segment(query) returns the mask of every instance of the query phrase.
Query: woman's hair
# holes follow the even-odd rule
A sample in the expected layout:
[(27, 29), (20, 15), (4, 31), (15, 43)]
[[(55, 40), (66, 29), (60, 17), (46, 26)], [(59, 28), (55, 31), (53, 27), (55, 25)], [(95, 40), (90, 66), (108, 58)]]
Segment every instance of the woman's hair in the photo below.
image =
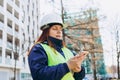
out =
[[(55, 47), (54, 44), (49, 39), (48, 37), (49, 37), (49, 31), (51, 27), (56, 24), (49, 24), (50, 27), (47, 28), (43, 30), (43, 32), (42, 32), (41, 36), (37, 40), (30, 50), (28, 51), (28, 56), (32, 48), (34, 47), (35, 44), (37, 43), (41, 43), (45, 41), (48, 41), (48, 44), (51, 47), (55, 49)], [(64, 41), (62, 41), (62, 45), (65, 46), (65, 44)], [(59, 24), (60, 26), (61, 24)], [(55, 50), (54, 50), (55, 51)], [(56, 53), (56, 52), (55, 53)]]
[(48, 28), (44, 30), (43, 31), (41, 35), (36, 42), (43, 42), (47, 40), (48, 40), (49, 32), (49, 28)]

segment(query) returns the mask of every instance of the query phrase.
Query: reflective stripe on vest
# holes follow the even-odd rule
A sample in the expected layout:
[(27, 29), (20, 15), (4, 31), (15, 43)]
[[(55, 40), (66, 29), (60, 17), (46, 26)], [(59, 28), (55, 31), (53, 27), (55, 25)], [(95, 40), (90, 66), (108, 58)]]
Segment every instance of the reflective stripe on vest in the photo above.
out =
[[(69, 60), (72, 56), (73, 58), (73, 53), (68, 49), (64, 47), (63, 49), (62, 47), (62, 50), (65, 56), (65, 58), (58, 52), (51, 47), (45, 44), (42, 44), (40, 43), (46, 52), (48, 57), (48, 66), (53, 66), (58, 64), (67, 62), (67, 60)], [(73, 74), (70, 72), (67, 73), (63, 76), (61, 80), (76, 80), (73, 78)]]

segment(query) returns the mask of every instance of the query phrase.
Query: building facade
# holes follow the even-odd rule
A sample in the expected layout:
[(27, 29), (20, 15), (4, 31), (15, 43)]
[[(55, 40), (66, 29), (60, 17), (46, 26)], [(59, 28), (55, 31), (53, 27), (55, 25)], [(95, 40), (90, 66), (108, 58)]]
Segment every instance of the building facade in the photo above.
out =
[(38, 0), (0, 0), (0, 79), (3, 80), (32, 80), (31, 77), (30, 72), (28, 67), (27, 58), (26, 52), (30, 49), (30, 47), (33, 43), (39, 34), (39, 29), (38, 25), (39, 19), (38, 21), (39, 9), (38, 11), (39, 4)]
[(31, 76), (29, 70), (28, 66), (27, 53), (30, 49), (32, 45), (33, 45), (35, 41), (38, 37), (40, 33), (39, 22), (39, 0), (22, 0), (22, 5), (23, 3), (22, 9), (22, 13), (23, 11), (22, 16), (22, 21), (24, 25), (23, 24), (22, 33), (22, 41), (23, 39), (22, 48), (24, 57), (23, 58), (24, 67), (21, 71), (21, 75), (22, 79), (20, 80), (26, 80), (30, 79), (26, 77), (29, 76)]

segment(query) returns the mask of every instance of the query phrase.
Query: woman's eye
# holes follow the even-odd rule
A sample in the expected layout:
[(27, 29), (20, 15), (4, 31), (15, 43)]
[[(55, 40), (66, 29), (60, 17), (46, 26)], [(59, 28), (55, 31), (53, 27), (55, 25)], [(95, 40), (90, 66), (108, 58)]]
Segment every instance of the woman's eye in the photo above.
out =
[(62, 31), (62, 29), (55, 29), (57, 28), (53, 29), (53, 30), (57, 30)]
[(57, 30), (57, 28), (53, 28), (53, 30)]
[(58, 30), (62, 31), (62, 28), (55, 27), (51, 28), (54, 30)]

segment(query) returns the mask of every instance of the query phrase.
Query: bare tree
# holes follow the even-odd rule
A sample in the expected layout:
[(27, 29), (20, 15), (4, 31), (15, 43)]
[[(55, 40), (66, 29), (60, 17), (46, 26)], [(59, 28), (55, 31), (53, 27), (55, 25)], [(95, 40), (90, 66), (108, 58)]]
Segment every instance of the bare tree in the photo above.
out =
[(120, 56), (120, 22), (119, 24), (120, 20), (119, 16), (120, 16), (120, 15), (117, 15), (115, 17), (114, 15), (112, 27), (112, 33), (114, 33), (110, 35), (114, 35), (115, 41), (115, 45), (116, 43), (115, 48), (116, 46), (117, 59), (117, 69), (118, 79), (120, 79), (120, 64), (119, 60)]
[[(100, 38), (98, 24), (99, 18), (98, 20), (97, 16), (93, 16), (95, 17), (91, 16), (97, 14), (93, 11), (95, 10), (90, 9), (89, 10), (84, 12), (85, 14), (85, 12), (89, 14), (89, 17), (85, 17), (83, 20), (77, 19), (75, 21), (75, 25), (69, 25), (67, 28), (68, 33), (65, 34), (65, 37), (70, 38), (70, 40), (74, 43), (72, 44), (76, 44), (77, 47), (73, 47), (75, 51), (76, 49), (78, 52), (82, 50), (86, 50), (90, 52), (91, 53), (90, 56), (92, 57), (89, 57), (91, 65), (93, 70), (94, 80), (97, 80), (97, 75), (96, 77), (97, 71), (97, 64), (96, 62), (101, 58), (96, 57), (96, 53), (103, 53), (103, 51), (101, 43), (96, 44), (98, 43), (96, 43), (96, 39)], [(86, 31), (88, 31), (88, 35), (86, 35)], [(79, 15), (82, 16), (88, 16), (86, 15)], [(82, 48), (84, 49), (81, 49)]]

